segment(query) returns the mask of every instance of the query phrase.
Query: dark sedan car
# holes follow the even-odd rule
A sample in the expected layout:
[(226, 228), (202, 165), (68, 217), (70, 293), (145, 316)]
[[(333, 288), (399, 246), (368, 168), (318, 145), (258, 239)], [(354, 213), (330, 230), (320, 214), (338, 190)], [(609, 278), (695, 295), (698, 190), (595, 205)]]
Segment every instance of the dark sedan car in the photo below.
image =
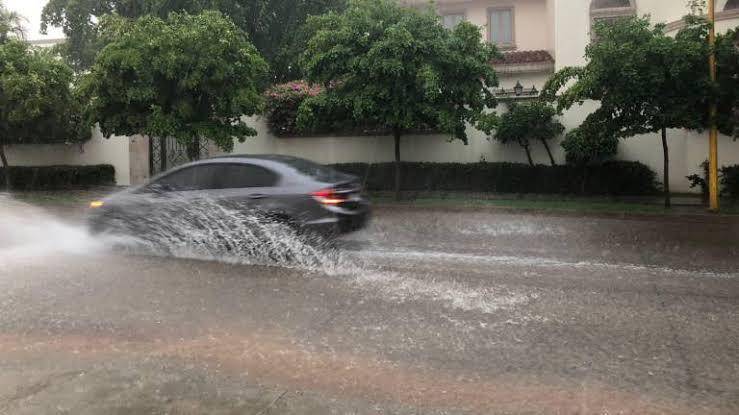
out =
[(226, 204), (241, 211), (256, 212), (265, 217), (285, 222), (302, 230), (307, 230), (326, 236), (332, 236), (360, 229), (366, 224), (369, 214), (369, 205), (362, 196), (360, 184), (356, 177), (344, 174), (325, 166), (300, 158), (278, 155), (232, 155), (193, 162), (173, 169), (154, 178), (147, 184), (125, 190), (101, 200), (91, 202), (89, 220), (92, 231), (98, 233), (110, 230), (113, 221), (135, 224), (138, 218), (158, 210), (165, 211), (174, 204), (186, 210), (189, 199), (193, 201), (204, 198)]

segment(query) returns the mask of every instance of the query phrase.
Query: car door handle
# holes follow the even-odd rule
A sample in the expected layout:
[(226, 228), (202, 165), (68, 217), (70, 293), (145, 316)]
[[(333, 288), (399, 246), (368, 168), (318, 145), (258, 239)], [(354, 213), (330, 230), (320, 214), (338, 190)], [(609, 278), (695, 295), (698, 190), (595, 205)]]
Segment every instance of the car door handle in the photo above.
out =
[(263, 199), (267, 197), (268, 197), (268, 195), (259, 193), (253, 193), (248, 195), (248, 198), (253, 199)]

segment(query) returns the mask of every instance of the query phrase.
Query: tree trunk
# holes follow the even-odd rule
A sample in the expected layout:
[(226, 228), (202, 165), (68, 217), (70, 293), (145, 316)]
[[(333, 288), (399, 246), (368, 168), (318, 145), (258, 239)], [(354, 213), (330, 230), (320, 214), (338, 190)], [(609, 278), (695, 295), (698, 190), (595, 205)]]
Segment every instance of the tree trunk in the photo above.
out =
[(4, 146), (3, 144), (0, 144), (0, 159), (2, 163), (4, 178), (5, 190), (10, 193), (11, 187), (11, 177), (10, 168), (6, 156)]
[(667, 141), (667, 135), (666, 128), (663, 127), (661, 131), (663, 149), (664, 163), (664, 187), (665, 207), (670, 209), (671, 205), (671, 199), (669, 177), (669, 151)]
[(531, 166), (532, 166), (533, 168), (534, 164), (530, 151), (529, 145), (527, 143), (526, 145), (522, 145), (526, 153), (527, 158), (530, 165)]
[(398, 127), (394, 127), (393, 130), (395, 150), (395, 199), (400, 201), (401, 177), (400, 151), (400, 144), (401, 132)]
[(552, 166), (556, 166), (556, 163), (554, 159), (550, 149), (548, 145), (547, 140), (543, 139), (541, 139), (541, 141), (545, 148), (550, 160)]
[(187, 147), (188, 153), (188, 157), (190, 161), (195, 161), (200, 159), (200, 139), (201, 138), (197, 137), (193, 139), (193, 141), (189, 143)]

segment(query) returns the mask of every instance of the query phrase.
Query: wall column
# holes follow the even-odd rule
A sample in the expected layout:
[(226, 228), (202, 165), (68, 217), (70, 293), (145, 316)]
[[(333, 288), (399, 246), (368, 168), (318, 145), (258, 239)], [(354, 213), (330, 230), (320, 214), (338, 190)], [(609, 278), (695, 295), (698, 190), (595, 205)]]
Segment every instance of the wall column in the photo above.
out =
[(130, 181), (131, 185), (138, 185), (146, 182), (150, 176), (149, 153), (149, 137), (138, 135), (129, 138), (129, 163)]

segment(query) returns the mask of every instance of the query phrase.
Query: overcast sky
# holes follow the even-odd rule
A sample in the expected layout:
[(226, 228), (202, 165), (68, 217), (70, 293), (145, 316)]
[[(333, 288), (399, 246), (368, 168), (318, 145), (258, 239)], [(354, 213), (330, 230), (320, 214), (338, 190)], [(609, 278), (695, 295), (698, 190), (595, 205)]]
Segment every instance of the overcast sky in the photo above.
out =
[(5, 7), (10, 10), (15, 11), (24, 16), (28, 21), (24, 23), (27, 31), (27, 40), (32, 41), (42, 39), (54, 39), (64, 37), (60, 28), (50, 27), (48, 31), (48, 35), (42, 35), (40, 32), (40, 21), (41, 11), (48, 0), (4, 0)]

